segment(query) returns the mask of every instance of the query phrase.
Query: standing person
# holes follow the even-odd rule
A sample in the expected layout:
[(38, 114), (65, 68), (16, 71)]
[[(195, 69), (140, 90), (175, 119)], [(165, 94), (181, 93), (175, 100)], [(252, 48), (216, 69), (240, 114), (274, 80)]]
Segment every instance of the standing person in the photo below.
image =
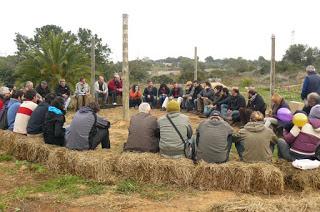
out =
[(71, 96), (71, 90), (70, 88), (66, 83), (65, 79), (60, 79), (59, 81), (59, 85), (56, 87), (55, 92), (56, 95), (59, 96), (63, 97), (65, 101), (65, 106), (64, 110), (67, 111), (67, 109), (71, 101), (70, 94)]
[(233, 87), (231, 91), (231, 96), (227, 104), (222, 104), (221, 107), (221, 113), (223, 118), (234, 122), (240, 121), (240, 113), (239, 111), (246, 107), (246, 103), (245, 98), (241, 95), (238, 87)]
[(24, 92), (21, 90), (17, 90), (12, 94), (12, 98), (10, 100), (8, 104), (7, 118), (8, 124), (8, 130), (13, 131), (15, 121), (17, 112), (21, 104), (23, 98)]
[(103, 76), (99, 76), (98, 81), (96, 81), (94, 85), (95, 91), (95, 98), (96, 102), (97, 102), (101, 105), (105, 105), (107, 103), (108, 93), (108, 86), (106, 82), (105, 83), (104, 78)]
[(43, 132), (43, 128), (45, 120), (46, 115), (48, 111), (48, 108), (54, 99), (55, 99), (56, 95), (52, 93), (50, 93), (46, 95), (44, 101), (39, 104), (38, 105), (35, 109), (31, 115), (30, 119), (27, 126), (27, 134), (29, 135), (33, 135), (42, 134)]
[(113, 97), (112, 98), (112, 103), (113, 105), (117, 105), (117, 103), (116, 101), (118, 96), (122, 96), (122, 81), (118, 73), (115, 73), (114, 76), (115, 77), (108, 82), (109, 96)]
[(142, 94), (138, 85), (133, 85), (131, 89), (130, 88), (129, 99), (129, 107), (135, 107), (140, 105), (142, 101), (141, 98), (142, 100)]
[(203, 113), (204, 111), (204, 107), (212, 103), (212, 99), (214, 95), (214, 92), (211, 86), (211, 83), (209, 82), (205, 82), (205, 86), (203, 90), (198, 94), (197, 103), (197, 110), (199, 115)]
[(320, 96), (320, 77), (317, 73), (315, 67), (311, 65), (310, 65), (306, 67), (306, 69), (307, 75), (304, 80), (302, 89), (301, 94), (301, 99), (305, 101), (309, 93), (315, 92), (319, 94)]
[(306, 112), (306, 113), (308, 116), (312, 107), (318, 104), (320, 104), (320, 97), (318, 93), (314, 92), (313, 92), (309, 94), (308, 94), (306, 103), (304, 107), (303, 106), (303, 111)]
[(36, 92), (42, 97), (43, 100), (46, 96), (46, 95), (50, 93), (50, 90), (46, 81), (42, 81), (36, 88)]
[(139, 113), (131, 117), (127, 142), (124, 145), (124, 151), (150, 152), (154, 153), (159, 152), (159, 143), (160, 133), (158, 123), (156, 117), (151, 115), (151, 106), (147, 103), (141, 103), (139, 107)]
[(144, 90), (143, 95), (143, 101), (146, 102), (150, 104), (152, 108), (155, 108), (157, 104), (157, 88), (155, 87), (154, 86), (152, 81), (148, 79), (147, 86)]
[(63, 127), (65, 122), (65, 118), (64, 113), (65, 115), (64, 106), (64, 98), (59, 96), (55, 98), (47, 109), (47, 112), (45, 116), (45, 117), (43, 129), (43, 135), (45, 143), (60, 146), (64, 146), (65, 140), (64, 141), (65, 132), (65, 128)]
[(79, 82), (76, 85), (76, 89), (75, 93), (77, 100), (77, 110), (84, 106), (86, 106), (88, 103), (88, 96), (90, 93), (90, 88), (88, 84), (87, 84), (85, 79), (84, 78), (80, 78)]
[(94, 102), (90, 102), (88, 106), (83, 107), (78, 110), (73, 119), (69, 128), (67, 128), (65, 136), (66, 147), (70, 149), (79, 150), (94, 150), (101, 143), (103, 149), (109, 149), (110, 147), (109, 132), (110, 122), (104, 119), (96, 114), (100, 109), (98, 104)]
[(283, 127), (286, 124), (284, 123), (283, 123), (278, 119), (277, 114), (278, 110), (282, 108), (288, 108), (290, 111), (290, 107), (289, 106), (283, 97), (276, 93), (274, 93), (271, 98), (272, 104), (272, 108), (271, 115), (269, 112), (269, 115), (264, 119), (266, 128), (267, 127), (270, 127), (272, 124), (275, 128), (276, 127), (279, 125)]
[[(160, 149), (160, 154), (166, 157), (173, 158), (178, 158), (185, 157), (184, 146), (185, 148), (184, 142), (187, 142), (192, 136), (192, 129), (189, 120), (188, 116), (180, 113), (180, 103), (172, 99), (167, 105), (167, 114), (161, 117), (158, 121), (160, 129), (160, 141), (159, 145)], [(183, 139), (182, 140), (177, 131), (180, 133)], [(176, 131), (173, 125), (174, 124), (177, 129)]]
[(182, 96), (183, 96), (183, 92), (181, 88), (177, 82), (174, 82), (172, 86), (172, 90), (171, 88), (168, 98), (167, 96), (166, 98), (162, 105), (162, 110), (166, 110), (168, 102), (171, 100), (174, 100), (178, 102), (180, 106), (183, 99)]
[(17, 112), (14, 124), (13, 132), (26, 135), (27, 133), (27, 125), (33, 112), (36, 108), (38, 105), (35, 103), (38, 101), (37, 97), (36, 93), (37, 94), (35, 90), (27, 90), (24, 95), (25, 100), (23, 102), (20, 106)]
[(165, 84), (164, 83), (160, 85), (158, 92), (159, 105), (162, 105), (164, 101), (168, 96), (170, 92), (170, 91), (169, 87)]

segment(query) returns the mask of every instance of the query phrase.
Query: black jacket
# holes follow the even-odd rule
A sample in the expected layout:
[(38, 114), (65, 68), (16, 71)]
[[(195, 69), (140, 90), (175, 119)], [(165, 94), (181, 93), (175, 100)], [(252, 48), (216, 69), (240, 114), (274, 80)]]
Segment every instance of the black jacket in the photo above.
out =
[(198, 98), (198, 95), (203, 89), (201, 85), (200, 85), (196, 87), (195, 86), (194, 91), (192, 95), (192, 99), (194, 100)]
[(158, 97), (159, 97), (163, 94), (169, 95), (170, 91), (171, 90), (167, 87), (161, 87), (163, 88), (159, 88), (158, 91)]
[(259, 111), (263, 114), (265, 115), (266, 107), (266, 105), (261, 95), (257, 94), (256, 95), (252, 100), (249, 99), (248, 101), (247, 108), (252, 110), (255, 111)]
[(64, 94), (68, 95), (69, 97), (71, 93), (70, 90), (70, 89), (68, 85), (65, 85), (65, 87), (63, 87), (60, 85), (58, 85), (55, 91), (56, 95), (58, 96), (62, 96)]
[(246, 102), (244, 97), (240, 94), (236, 95), (238, 96), (232, 96), (231, 95), (229, 104), (228, 109), (229, 109), (233, 111), (236, 110), (240, 110), (238, 109), (246, 107)]
[(49, 104), (45, 102), (41, 102), (32, 113), (29, 121), (27, 127), (27, 133), (30, 134), (39, 134), (43, 133), (43, 125), (45, 120), (45, 116), (48, 110)]
[(45, 98), (48, 93), (49, 95), (50, 91), (48, 87), (44, 89), (40, 86), (42, 85), (38, 85), (36, 88), (36, 92), (40, 94), (42, 98)]
[(149, 94), (150, 96), (149, 100), (150, 99), (155, 99), (153, 98), (157, 97), (157, 89), (156, 87), (152, 87), (152, 89), (148, 89), (148, 88), (147, 86), (144, 90), (143, 95), (145, 99), (149, 99), (147, 97)]
[(65, 130), (63, 127), (65, 121), (65, 117), (63, 113), (58, 113), (54, 111), (51, 111), (49, 110), (46, 115), (43, 131), (43, 132), (45, 143), (50, 144), (61, 146), (64, 146), (64, 142)]

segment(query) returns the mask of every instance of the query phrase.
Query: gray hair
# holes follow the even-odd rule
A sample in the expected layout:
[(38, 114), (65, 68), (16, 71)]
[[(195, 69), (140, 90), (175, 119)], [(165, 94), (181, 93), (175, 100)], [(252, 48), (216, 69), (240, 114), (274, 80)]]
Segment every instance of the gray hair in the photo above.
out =
[(28, 80), (25, 84), (25, 87), (28, 87), (32, 85), (33, 87), (33, 82), (29, 81)]
[(145, 113), (149, 113), (151, 109), (150, 105), (149, 104), (144, 102), (145, 103), (141, 103), (139, 106), (139, 112)]
[(308, 65), (306, 68), (306, 70), (308, 73), (313, 72), (317, 71), (316, 70), (314, 66), (312, 65)]

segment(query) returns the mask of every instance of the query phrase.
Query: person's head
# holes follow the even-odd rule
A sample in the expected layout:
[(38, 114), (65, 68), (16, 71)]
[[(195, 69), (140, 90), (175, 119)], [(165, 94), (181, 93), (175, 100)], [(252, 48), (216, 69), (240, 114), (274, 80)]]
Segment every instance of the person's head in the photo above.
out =
[(168, 113), (173, 113), (180, 112), (180, 105), (176, 100), (172, 100), (168, 102), (167, 107), (166, 109)]
[(276, 105), (280, 105), (282, 100), (283, 100), (283, 97), (278, 94), (279, 93), (274, 93), (271, 98), (272, 103), (274, 103)]
[(65, 101), (63, 97), (57, 96), (52, 100), (52, 101), (50, 105), (59, 109), (63, 111), (65, 107), (64, 108)]
[(238, 96), (240, 92), (238, 87), (232, 87), (231, 94), (231, 95), (235, 97), (236, 96)]
[(250, 98), (256, 94), (256, 89), (253, 87), (249, 87), (248, 90), (248, 97)]
[(21, 102), (23, 98), (24, 94), (25, 93), (21, 90), (18, 90), (14, 92), (13, 91), (12, 98), (19, 100)]
[(27, 91), (28, 90), (32, 90), (33, 88), (33, 82), (29, 81), (28, 80), (25, 84), (25, 90)]
[(135, 84), (132, 86), (132, 90), (135, 92), (139, 90), (139, 86)]
[(229, 95), (229, 89), (226, 87), (225, 86), (222, 90), (223, 94), (225, 95)]
[(120, 81), (120, 75), (117, 73), (115, 73), (114, 76), (114, 80), (116, 81)]
[(24, 95), (24, 98), (28, 101), (34, 101), (32, 102), (37, 103), (37, 92), (33, 89), (29, 90), (27, 90)]
[(256, 111), (252, 112), (252, 113), (250, 117), (250, 121), (253, 122), (260, 122), (264, 120), (264, 115), (259, 111)]
[(6, 100), (10, 98), (11, 96), (11, 92), (9, 88), (4, 86), (2, 87), (0, 87), (0, 94), (2, 97), (2, 98)]
[(81, 77), (79, 81), (81, 84), (85, 84), (85, 78)]
[(194, 88), (195, 87), (199, 86), (199, 81), (198, 80), (194, 80), (193, 83)]
[(47, 88), (48, 86), (47, 82), (46, 81), (42, 81), (40, 85), (43, 89)]
[(145, 102), (144, 102), (140, 104), (139, 107), (139, 111), (140, 113), (144, 113), (148, 114), (152, 111), (151, 110), (150, 104), (149, 104)]
[(62, 87), (65, 87), (66, 86), (66, 82), (65, 79), (61, 79), (60, 78), (59, 83)]
[(311, 118), (320, 119), (320, 104), (316, 104), (318, 105), (313, 106), (310, 111), (309, 117)]
[(312, 65), (308, 65), (306, 68), (306, 72), (308, 73), (312, 73), (316, 71), (315, 67)]
[(177, 82), (173, 82), (172, 84), (173, 88), (178, 88), (178, 83)]
[(104, 77), (100, 75), (98, 79), (99, 82), (102, 83), (104, 82)]
[(100, 111), (100, 107), (98, 103), (94, 102), (92, 102), (88, 104), (89, 109), (90, 108), (96, 113)]
[(314, 105), (320, 104), (320, 97), (318, 93), (314, 92), (313, 92), (309, 94), (308, 93), (307, 100), (307, 105), (311, 107), (316, 106)]
[(45, 102), (49, 104), (50, 105), (52, 101), (56, 98), (56, 94), (52, 93), (50, 93), (46, 95), (45, 98)]
[(223, 86), (221, 85), (216, 85), (218, 86), (214, 86), (216, 87), (214, 88), (217, 93), (221, 92), (223, 88)]
[(221, 113), (219, 111), (215, 110), (213, 111), (212, 111), (210, 115), (210, 119), (217, 119), (221, 120), (222, 118), (221, 117)]
[(147, 81), (147, 86), (149, 87), (153, 87), (153, 82), (150, 80)]
[(162, 83), (161, 85), (160, 83), (160, 88), (166, 88), (167, 90), (168, 86), (164, 83)]
[(205, 89), (207, 89), (211, 88), (211, 83), (207, 81), (205, 83)]
[(187, 81), (185, 85), (186, 88), (190, 88), (193, 84), (191, 81)]

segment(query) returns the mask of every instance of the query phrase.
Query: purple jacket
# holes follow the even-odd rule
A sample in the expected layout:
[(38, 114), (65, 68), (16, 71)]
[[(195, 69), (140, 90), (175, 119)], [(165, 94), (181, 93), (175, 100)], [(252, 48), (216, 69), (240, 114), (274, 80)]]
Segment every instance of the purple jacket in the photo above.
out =
[(284, 138), (286, 142), (290, 145), (290, 151), (300, 154), (309, 156), (313, 156), (315, 153), (316, 148), (320, 145), (320, 119), (310, 119), (308, 123), (304, 125), (301, 129), (299, 127), (295, 126), (289, 132), (285, 130), (284, 133)]

